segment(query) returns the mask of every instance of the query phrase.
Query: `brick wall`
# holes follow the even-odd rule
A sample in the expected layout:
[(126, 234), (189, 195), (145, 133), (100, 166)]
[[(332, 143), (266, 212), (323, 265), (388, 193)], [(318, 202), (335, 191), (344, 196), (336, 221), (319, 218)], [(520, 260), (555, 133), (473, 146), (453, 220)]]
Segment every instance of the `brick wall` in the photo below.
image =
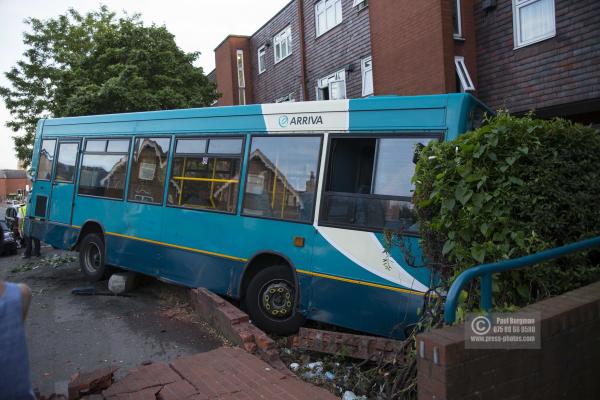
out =
[(418, 355), (418, 396), (419, 400), (496, 399), (526, 400), (535, 399), (596, 399), (600, 390), (600, 381), (598, 377), (598, 362), (600, 354), (600, 282), (573, 291), (526, 307), (522, 311), (541, 312), (541, 336), (542, 346), (540, 350), (468, 350), (464, 348), (464, 325), (443, 328), (417, 336), (417, 349), (423, 347), (424, 355)]
[[(250, 45), (254, 99), (254, 103), (273, 103), (276, 99), (292, 93), (297, 102), (302, 100), (301, 77), (301, 60), (300, 33), (297, 12), (297, 1), (292, 1), (255, 33), (250, 40)], [(273, 37), (289, 25), (292, 29), (292, 54), (275, 65), (274, 61), (274, 54)], [(258, 73), (258, 49), (267, 42), (271, 43), (266, 50), (266, 71), (261, 74)]]
[(448, 47), (452, 45), (452, 27), (447, 24), (452, 21), (447, 9), (451, 6), (449, 0), (378, 0), (370, 2), (369, 6), (371, 17), (371, 43), (373, 58), (374, 86), (376, 95), (392, 94), (405, 95), (444, 93), (455, 90), (454, 75), (449, 69), (448, 61), (454, 57)]
[(600, 97), (600, 0), (555, 0), (556, 24), (556, 37), (515, 50), (513, 40), (512, 2), (507, 0), (499, 0), (495, 9), (487, 13), (483, 11), (481, 6), (482, 0), (475, 0), (475, 23), (477, 38), (479, 90), (479, 97), (493, 108), (505, 107), (514, 112), (543, 108)]
[[(8, 194), (16, 194), (18, 190), (25, 190), (27, 185), (31, 186), (31, 185), (28, 179), (12, 179), (0, 178), (0, 201), (6, 199)], [(0, 215), (0, 218), (4, 217)]]
[(253, 89), (251, 81), (251, 73), (252, 69), (249, 52), (250, 48), (249, 38), (245, 36), (241, 36), (229, 35), (215, 50), (216, 66), (215, 73), (218, 91), (222, 94), (217, 103), (219, 106), (239, 104), (239, 99), (237, 69), (237, 50), (240, 49), (244, 51), (244, 64), (246, 91), (246, 104), (253, 104)]
[(370, 31), (369, 22), (369, 9), (374, 2), (370, 2), (369, 7), (360, 11), (353, 7), (351, 0), (342, 0), (342, 22), (332, 29), (316, 38), (315, 1), (305, 1), (304, 5), (307, 85), (308, 100), (316, 100), (316, 89), (318, 80), (337, 71), (349, 66), (352, 71), (346, 71), (346, 98), (353, 98), (362, 97), (361, 59), (371, 55)]

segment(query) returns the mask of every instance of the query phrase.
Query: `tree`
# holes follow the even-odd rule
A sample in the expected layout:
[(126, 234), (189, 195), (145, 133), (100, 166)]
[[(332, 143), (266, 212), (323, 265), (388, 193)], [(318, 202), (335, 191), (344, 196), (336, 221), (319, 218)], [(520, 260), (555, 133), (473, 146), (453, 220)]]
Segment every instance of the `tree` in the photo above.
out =
[(144, 26), (138, 15), (117, 17), (103, 5), (99, 10), (83, 15), (72, 9), (54, 19), (44, 21), (34, 18), (27, 19), (26, 23), (30, 26), (30, 32), (24, 33), (24, 42), (27, 47), (22, 59), (6, 75), (13, 87), (0, 87), (0, 94), (13, 118), (6, 125), (16, 132), (23, 131), (24, 135), (13, 137), (18, 158), (26, 165), (30, 164), (36, 124), (39, 118), (172, 109), (209, 106), (218, 96), (215, 85), (205, 76), (202, 68), (192, 65), (200, 53), (185, 53), (176, 44), (173, 35), (163, 26)]

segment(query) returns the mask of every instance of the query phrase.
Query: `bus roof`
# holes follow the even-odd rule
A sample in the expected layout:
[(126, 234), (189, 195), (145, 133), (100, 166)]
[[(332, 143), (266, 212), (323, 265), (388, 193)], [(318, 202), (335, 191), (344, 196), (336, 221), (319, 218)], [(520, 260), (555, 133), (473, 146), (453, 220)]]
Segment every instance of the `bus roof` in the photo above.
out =
[(43, 136), (111, 135), (116, 134), (141, 135), (165, 133), (221, 133), (264, 132), (273, 133), (323, 131), (380, 131), (403, 130), (446, 130), (457, 133), (466, 123), (466, 114), (480, 102), (469, 94), (453, 93), (452, 94), (413, 96), (375, 96), (359, 99), (236, 106), (212, 107), (99, 115), (48, 119), (41, 121)]

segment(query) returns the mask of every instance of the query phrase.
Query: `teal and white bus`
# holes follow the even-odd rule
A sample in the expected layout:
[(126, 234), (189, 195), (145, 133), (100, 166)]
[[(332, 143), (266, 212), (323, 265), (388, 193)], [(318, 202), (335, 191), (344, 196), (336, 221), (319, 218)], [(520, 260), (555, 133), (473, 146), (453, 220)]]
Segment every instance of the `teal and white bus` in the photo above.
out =
[[(189, 287), (205, 287), (221, 295), (242, 300), (255, 324), (268, 331), (284, 335), (296, 331), (306, 318), (377, 335), (401, 338), (417, 318), (417, 312), (430, 285), (429, 270), (418, 266), (423, 263), (411, 198), (415, 146), (434, 140), (451, 140), (471, 128), (482, 105), (468, 93), (409, 97), (388, 96), (346, 100), (237, 106), (47, 119), (38, 123), (32, 166), (34, 181), (26, 227), (30, 235), (59, 248), (79, 251), (82, 271), (92, 281), (104, 278), (113, 266)], [(394, 249), (386, 260), (384, 231), (400, 232), (406, 249)], [(415, 262), (407, 262), (407, 250)]]

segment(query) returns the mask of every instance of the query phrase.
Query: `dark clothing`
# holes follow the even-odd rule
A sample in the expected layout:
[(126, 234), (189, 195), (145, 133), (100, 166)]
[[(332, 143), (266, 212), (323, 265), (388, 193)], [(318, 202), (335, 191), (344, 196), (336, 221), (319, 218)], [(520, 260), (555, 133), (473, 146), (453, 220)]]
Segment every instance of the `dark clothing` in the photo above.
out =
[(0, 299), (0, 400), (18, 399), (23, 400), (35, 399), (32, 389), (30, 379), (28, 354), (23, 319), (23, 307), (22, 294), (18, 285), (6, 282), (4, 292)]
[(32, 249), (33, 251), (33, 256), (39, 257), (41, 255), (40, 248), (40, 240), (36, 238), (28, 237), (30, 236), (25, 236), (25, 240), (26, 248), (24, 256), (27, 257), (31, 257), (32, 255)]

